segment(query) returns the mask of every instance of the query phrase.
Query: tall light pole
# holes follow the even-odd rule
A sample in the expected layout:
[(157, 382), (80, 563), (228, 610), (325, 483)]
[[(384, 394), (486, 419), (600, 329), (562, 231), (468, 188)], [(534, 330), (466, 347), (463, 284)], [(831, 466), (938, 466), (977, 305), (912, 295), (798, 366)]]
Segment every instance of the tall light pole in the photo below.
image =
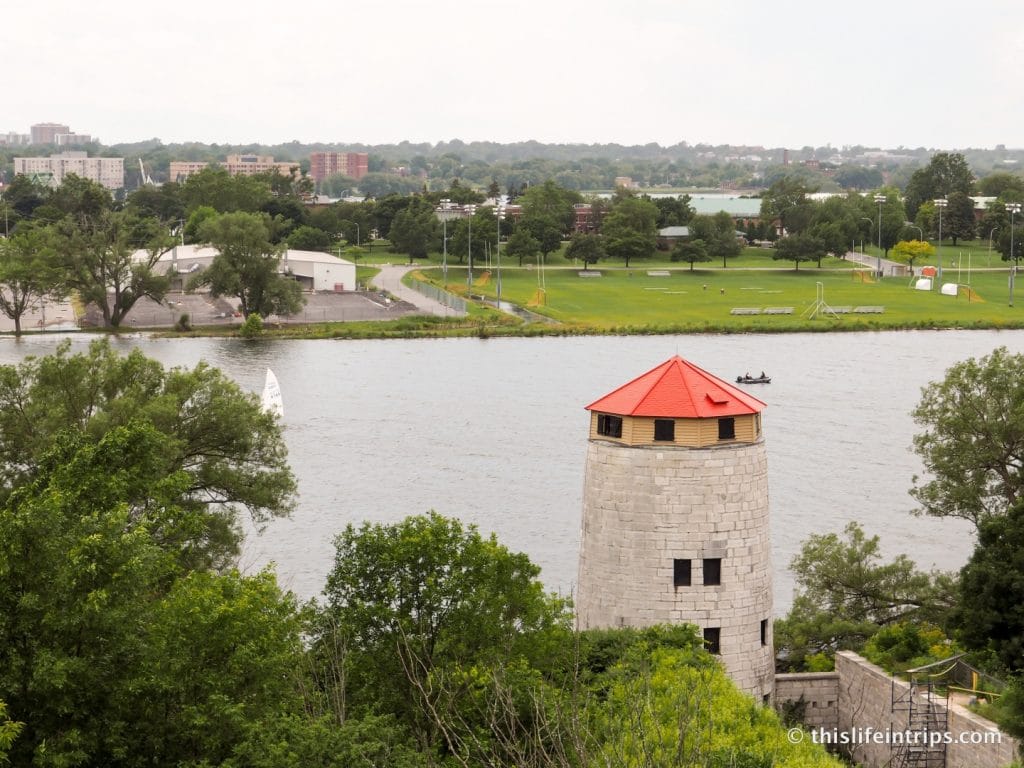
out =
[(472, 219), (476, 209), (475, 204), (470, 204), (463, 207), (469, 215), (468, 228), (468, 262), (467, 285), (467, 291), (471, 291), (473, 278), (472, 275)]
[(443, 283), (447, 288), (447, 240), (446, 225), (451, 212), (451, 199), (441, 199), (437, 212), (442, 221), (443, 227), (443, 259), (442, 263), (443, 279)]
[(874, 201), (878, 206), (878, 244), (879, 252), (877, 260), (877, 276), (880, 280), (882, 276), (881, 258), (882, 254), (882, 206), (887, 200), (886, 196), (882, 194), (875, 194)]
[(497, 271), (497, 287), (496, 291), (497, 297), (497, 308), (501, 309), (501, 292), (502, 288), (501, 277), (500, 252), (501, 223), (504, 216), (504, 210), (502, 204), (496, 201), (496, 217), (497, 237), (495, 250)]
[(1010, 214), (1010, 260), (1012, 263), (1009, 283), (1010, 291), (1010, 295), (1009, 306), (1013, 307), (1013, 295), (1015, 276), (1017, 269), (1015, 253), (1014, 234), (1014, 215), (1022, 209), (1020, 203), (1007, 203), (1005, 207)]
[(938, 213), (939, 222), (938, 229), (937, 254), (937, 280), (941, 291), (942, 269), (941, 244), (942, 242), (942, 213), (948, 202), (945, 198), (933, 200)]
[(991, 253), (993, 241), (993, 236), (994, 232), (999, 230), (999, 227), (995, 227), (990, 230), (989, 241), (988, 253), (987, 260), (987, 266), (990, 267), (991, 265)]

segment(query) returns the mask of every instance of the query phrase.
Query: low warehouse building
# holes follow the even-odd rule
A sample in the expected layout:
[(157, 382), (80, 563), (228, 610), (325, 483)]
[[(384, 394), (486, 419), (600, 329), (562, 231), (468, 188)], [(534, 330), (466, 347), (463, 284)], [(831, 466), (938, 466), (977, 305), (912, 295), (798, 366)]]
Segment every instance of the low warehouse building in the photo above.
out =
[[(317, 292), (324, 291), (338, 292), (356, 290), (356, 268), (354, 263), (323, 252), (296, 250), (287, 250), (280, 256), (279, 271), (296, 279), (304, 290)], [(172, 281), (171, 290), (184, 290), (192, 275), (210, 266), (218, 252), (212, 247), (201, 245), (178, 245), (162, 255), (155, 266), (157, 270), (164, 273), (172, 270), (178, 274)], [(147, 251), (140, 251), (135, 255), (139, 261), (148, 258)]]

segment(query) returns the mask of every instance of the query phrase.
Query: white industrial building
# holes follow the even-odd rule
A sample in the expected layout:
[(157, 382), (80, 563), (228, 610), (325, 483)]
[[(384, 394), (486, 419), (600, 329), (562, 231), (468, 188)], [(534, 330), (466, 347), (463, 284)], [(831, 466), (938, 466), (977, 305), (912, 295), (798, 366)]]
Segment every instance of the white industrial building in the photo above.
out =
[[(356, 290), (356, 268), (354, 263), (323, 252), (296, 250), (287, 250), (282, 254), (279, 264), (279, 271), (296, 279), (304, 290), (338, 292)], [(165, 273), (172, 270), (178, 274), (172, 284), (172, 290), (184, 290), (191, 276), (209, 266), (219, 252), (214, 248), (202, 245), (178, 245), (161, 256), (157, 264), (157, 269)], [(148, 256), (146, 251), (137, 251), (136, 260), (145, 260)]]

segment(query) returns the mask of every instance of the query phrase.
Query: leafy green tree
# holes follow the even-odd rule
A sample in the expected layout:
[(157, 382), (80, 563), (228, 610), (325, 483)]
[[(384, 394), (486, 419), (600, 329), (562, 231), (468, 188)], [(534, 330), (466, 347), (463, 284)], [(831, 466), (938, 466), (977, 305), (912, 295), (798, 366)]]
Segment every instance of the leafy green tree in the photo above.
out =
[(257, 177), (244, 175), (232, 176), (224, 168), (210, 166), (190, 176), (181, 184), (181, 198), (185, 211), (189, 215), (201, 206), (209, 206), (219, 213), (236, 212), (240, 211), (254, 213), (261, 210), (271, 197), (271, 191), (267, 182)]
[(974, 182), (974, 177), (963, 155), (958, 153), (939, 152), (934, 155), (927, 166), (914, 172), (907, 185), (904, 196), (904, 204), (910, 220), (916, 220), (917, 213), (922, 204), (929, 200), (945, 197), (955, 192), (970, 196)]
[(307, 225), (302, 225), (293, 230), (288, 236), (288, 246), (293, 249), (300, 250), (329, 252), (334, 243), (334, 239), (331, 234), (315, 227)]
[(779, 222), (779, 226), (783, 234), (798, 234), (809, 225), (813, 211), (813, 202), (809, 197), (816, 189), (807, 185), (802, 179), (790, 176), (785, 176), (772, 183), (762, 196), (760, 212), (762, 219)]
[(651, 257), (656, 250), (657, 230), (656, 225), (658, 210), (653, 203), (631, 195), (625, 195), (614, 203), (602, 226), (602, 234), (604, 250), (610, 257), (624, 260), (627, 269), (631, 260)]
[(99, 309), (106, 327), (119, 327), (127, 314), (142, 297), (161, 302), (170, 284), (169, 277), (156, 267), (159, 259), (174, 244), (169, 231), (155, 219), (144, 219), (127, 212), (102, 212), (96, 217), (69, 215), (51, 227), (52, 248), (59, 259), (59, 267), (64, 273), (64, 286), (77, 292), (84, 303), (94, 305)]
[(185, 218), (186, 213), (180, 185), (175, 182), (169, 182), (159, 186), (145, 185), (138, 188), (129, 195), (125, 203), (125, 209), (134, 213), (141, 217), (148, 217), (157, 219), (166, 225), (174, 224)]
[(182, 475), (161, 476), (152, 470), (163, 447), (153, 427), (114, 428), (95, 444), (80, 436), (61, 436), (40, 462), (40, 469), (31, 482), (17, 490), (0, 511), (0, 692), (27, 726), (11, 752), (15, 765), (60, 765), (109, 764), (105, 759), (124, 746), (129, 720), (117, 705), (139, 656), (138, 627), (143, 625), (145, 606), (139, 597), (159, 590), (160, 581), (174, 574), (174, 558), (150, 539), (144, 522), (133, 520), (132, 506), (160, 515), (169, 510), (184, 484)]
[(539, 254), (541, 249), (540, 244), (525, 228), (517, 228), (509, 238), (504, 250), (507, 255), (513, 258), (517, 258), (519, 266), (522, 266), (524, 258), (535, 258)]
[(911, 494), (920, 504), (924, 513), (941, 517), (958, 517), (971, 521), (978, 528), (985, 519), (1002, 515), (1020, 500), (1024, 486), (1024, 416), (1019, 405), (1024, 401), (1024, 355), (1009, 353), (1004, 346), (983, 357), (969, 359), (950, 367), (941, 381), (931, 383), (922, 390), (922, 398), (913, 413), (914, 420), (924, 430), (914, 437), (914, 450), (921, 458), (927, 475), (923, 478), (915, 476)]
[(798, 586), (793, 606), (785, 618), (776, 621), (774, 637), (777, 655), (788, 669), (804, 669), (811, 657), (820, 654), (830, 657), (839, 649), (858, 649), (882, 627), (902, 621), (927, 621), (943, 627), (955, 602), (953, 579), (947, 574), (922, 572), (903, 554), (888, 563), (881, 562), (878, 536), (868, 538), (858, 523), (849, 523), (842, 538), (836, 534), (816, 534), (809, 537), (791, 564)]
[(279, 271), (279, 248), (271, 242), (266, 215), (237, 212), (224, 214), (204, 222), (199, 231), (200, 238), (218, 251), (210, 267), (196, 274), (189, 283), (190, 291), (202, 286), (208, 287), (212, 296), (237, 297), (240, 303), (240, 311), (244, 317), (255, 312), (264, 318), (272, 314), (287, 315), (296, 313), (304, 303), (299, 283)]
[(574, 204), (582, 200), (578, 193), (566, 189), (549, 179), (542, 184), (530, 187), (517, 201), (523, 208), (523, 214), (517, 226), (526, 230), (540, 245), (540, 249), (545, 259), (560, 247), (563, 237), (572, 229), (574, 218)]
[(36, 210), (45, 203), (50, 193), (50, 188), (33, 180), (27, 176), (20, 174), (0, 192), (0, 202), (3, 206), (3, 214), (5, 218), (5, 236), (14, 231), (21, 221), (33, 218)]
[[(202, 363), (193, 370), (165, 369), (136, 350), (123, 357), (116, 354), (108, 342), (94, 342), (87, 353), (70, 354), (70, 343), (62, 344), (52, 356), (28, 359), (17, 366), (0, 366), (0, 492), (4, 498), (39, 473), (43, 458), (60, 434), (77, 433), (97, 442), (110, 430), (137, 422), (152, 425), (160, 434), (160, 453), (151, 468), (158, 477), (184, 472), (187, 482), (175, 504), (188, 514), (155, 518), (149, 533), (168, 551), (180, 552), (186, 564), (219, 566), (229, 562), (237, 553), (242, 537), (237, 520), (238, 511), (245, 510), (257, 524), (291, 512), (296, 484), (288, 465), (280, 428), (272, 416), (263, 412), (254, 396), (247, 395), (217, 370)], [(138, 498), (129, 511), (134, 515), (144, 515), (149, 502)]]
[(441, 224), (429, 202), (416, 196), (408, 206), (396, 214), (391, 225), (388, 236), (395, 252), (408, 254), (410, 261), (415, 258), (425, 258), (430, 251), (439, 249), (441, 232)]
[(671, 226), (686, 226), (695, 215), (695, 209), (690, 205), (691, 199), (689, 195), (684, 194), (677, 196), (650, 199), (658, 207), (659, 213), (656, 226), (660, 229)]
[(935, 254), (935, 248), (929, 243), (918, 240), (898, 241), (893, 249), (893, 256), (897, 259), (906, 263), (913, 269), (914, 261), (919, 258), (929, 258)]
[(578, 259), (583, 262), (585, 270), (605, 256), (601, 236), (590, 233), (586, 234), (578, 233), (573, 235), (566, 249), (565, 255), (567, 259)]
[(540, 638), (554, 631), (567, 632), (568, 615), (562, 601), (546, 595), (538, 578), (539, 570), (525, 555), (510, 552), (492, 536), (484, 539), (476, 529), (432, 513), (388, 525), (366, 523), (357, 528), (350, 524), (335, 540), (336, 558), (324, 592), (327, 599), (319, 641), (321, 650), (336, 645), (339, 632), (348, 652), (344, 665), (354, 712), (376, 709), (395, 713), (415, 734), (422, 749), (436, 748), (440, 734), (429, 711), (431, 681), (452, 665), (468, 668), (489, 658), (543, 660), (557, 649)]
[(690, 270), (693, 271), (695, 263), (711, 262), (711, 256), (709, 256), (703, 240), (697, 239), (695, 240), (682, 240), (677, 243), (673, 249), (671, 255), (671, 260), (688, 262), (690, 265)]
[(62, 282), (59, 271), (55, 267), (55, 259), (50, 249), (50, 244), (45, 232), (37, 229), (22, 229), (9, 239), (0, 241), (0, 312), (15, 322), (15, 335), (22, 335), (22, 317), (29, 311), (35, 308), (42, 299), (62, 294)]
[(956, 618), (960, 638), (969, 649), (991, 651), (1004, 667), (1011, 672), (1024, 672), (1024, 581), (1021, 576), (1024, 571), (1024, 504), (1017, 502), (1004, 515), (983, 519), (978, 530), (978, 540), (973, 554), (961, 572), (959, 603)]
[(782, 260), (793, 261), (795, 265), (795, 270), (799, 270), (799, 263), (806, 261), (818, 261), (825, 253), (825, 245), (823, 241), (815, 236), (798, 234), (785, 237), (777, 241), (772, 257), (776, 260)]
[(233, 755), (236, 746), (246, 741), (252, 728), (274, 721), (283, 714), (302, 712), (298, 674), (303, 662), (300, 615), (294, 597), (281, 592), (272, 573), (266, 571), (247, 577), (233, 571), (222, 574), (193, 572), (175, 580), (165, 596), (147, 607), (140, 654), (125, 703), (132, 714), (131, 751), (141, 767), (143, 754), (148, 765), (220, 765)]
[(0, 763), (8, 763), (7, 759), (9, 751), (24, 726), (24, 722), (12, 721), (8, 715), (6, 703), (0, 699)]
[(883, 182), (882, 172), (877, 169), (856, 165), (842, 164), (835, 172), (833, 176), (834, 181), (842, 188), (848, 190), (867, 190), (879, 187)]
[(1015, 195), (1019, 197), (1024, 197), (1024, 177), (1018, 174), (996, 171), (978, 180), (977, 185), (978, 193), (983, 196), (988, 196), (1000, 198), (1009, 195)]
[(721, 257), (723, 269), (727, 267), (727, 258), (738, 256), (742, 251), (742, 246), (736, 232), (734, 219), (726, 212), (722, 211), (712, 215), (697, 215), (692, 218), (689, 226), (691, 238), (703, 241), (708, 257), (715, 258)]
[(943, 235), (951, 238), (955, 247), (959, 239), (969, 240), (974, 239), (976, 232), (976, 220), (974, 210), (974, 203), (972, 199), (962, 192), (953, 192), (947, 198), (948, 203), (942, 217)]

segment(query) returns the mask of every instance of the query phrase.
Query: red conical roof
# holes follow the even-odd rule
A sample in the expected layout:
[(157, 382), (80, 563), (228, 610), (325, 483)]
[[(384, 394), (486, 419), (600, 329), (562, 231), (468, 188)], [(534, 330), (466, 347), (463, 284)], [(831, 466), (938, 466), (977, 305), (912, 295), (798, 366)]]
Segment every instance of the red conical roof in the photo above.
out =
[(766, 407), (765, 403), (683, 359), (677, 355), (587, 406), (586, 409), (623, 416), (639, 416), (673, 418), (708, 418), (758, 413)]

